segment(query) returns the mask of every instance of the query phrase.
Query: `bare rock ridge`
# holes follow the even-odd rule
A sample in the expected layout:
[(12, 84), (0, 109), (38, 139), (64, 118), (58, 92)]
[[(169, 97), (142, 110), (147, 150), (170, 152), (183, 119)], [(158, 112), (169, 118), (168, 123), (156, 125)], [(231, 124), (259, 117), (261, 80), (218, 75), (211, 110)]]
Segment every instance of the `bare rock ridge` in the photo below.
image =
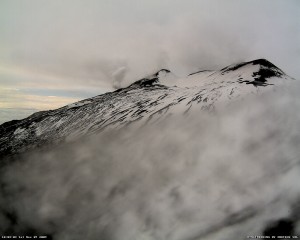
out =
[(124, 88), (71, 104), (55, 110), (37, 112), (22, 120), (14, 120), (0, 125), (0, 156), (19, 152), (49, 143), (65, 141), (89, 134), (94, 134), (111, 128), (119, 129), (133, 123), (141, 125), (158, 121), (171, 114), (187, 114), (193, 110), (212, 110), (222, 104), (253, 94), (260, 94), (291, 79), (280, 69), (265, 59), (258, 59), (253, 61), (231, 65), (216, 71), (205, 70), (193, 73), (186, 77), (177, 77), (169, 69), (162, 69), (154, 74), (139, 80)]
[(167, 69), (162, 69), (160, 70), (154, 74), (145, 78), (139, 80), (134, 82), (134, 83), (129, 86), (130, 87), (147, 87), (152, 86), (156, 84), (157, 85), (161, 85), (162, 88), (164, 86), (159, 83), (159, 79), (162, 74), (166, 75), (170, 73), (171, 73), (171, 71)]
[(264, 86), (269, 85), (265, 82), (267, 82), (267, 78), (274, 77), (280, 77), (285, 74), (283, 71), (267, 60), (265, 59), (259, 59), (252, 61), (238, 64), (234, 66), (228, 67), (225, 68), (221, 70), (224, 73), (229, 71), (233, 71), (242, 67), (250, 64), (259, 66), (259, 70), (258, 71), (253, 73), (254, 81), (252, 81), (242, 80), (241, 83), (252, 84), (255, 86)]

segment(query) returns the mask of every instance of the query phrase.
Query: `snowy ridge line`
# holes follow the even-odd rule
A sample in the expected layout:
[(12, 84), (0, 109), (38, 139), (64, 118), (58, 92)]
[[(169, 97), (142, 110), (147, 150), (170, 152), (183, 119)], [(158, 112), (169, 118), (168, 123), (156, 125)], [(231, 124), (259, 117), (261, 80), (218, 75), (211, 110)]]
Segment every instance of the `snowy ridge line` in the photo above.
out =
[(182, 78), (177, 77), (169, 70), (163, 69), (154, 74), (137, 81), (127, 87), (74, 103), (55, 110), (38, 112), (22, 120), (14, 120), (0, 125), (0, 155), (3, 156), (27, 150), (48, 143), (58, 143), (64, 141), (71, 141), (79, 137), (112, 129), (120, 129), (131, 124), (143, 125), (160, 121), (170, 115), (187, 114), (192, 111), (217, 109), (221, 105), (244, 98), (249, 95), (257, 95), (293, 80), (281, 70), (264, 58), (252, 61), (231, 65), (218, 71), (201, 71)]

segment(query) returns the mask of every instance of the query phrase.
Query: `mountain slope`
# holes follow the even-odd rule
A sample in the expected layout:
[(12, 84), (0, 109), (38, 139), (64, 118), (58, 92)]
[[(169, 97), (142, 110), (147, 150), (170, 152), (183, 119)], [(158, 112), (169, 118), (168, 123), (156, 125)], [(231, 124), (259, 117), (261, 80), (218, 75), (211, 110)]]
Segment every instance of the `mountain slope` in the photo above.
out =
[(177, 116), (140, 128), (132, 128), (120, 131), (109, 131), (89, 137), (84, 137), (76, 141), (12, 156), (11, 161), (0, 169), (0, 233), (4, 235), (48, 235), (51, 240), (80, 240), (84, 239), (127, 240), (220, 240), (247, 239), (265, 235), (300, 236), (300, 187), (298, 183), (300, 178), (300, 108), (299, 93), (300, 87), (295, 81), (292, 90), (288, 88), (234, 103), (211, 114), (205, 111), (195, 112), (188, 117)]
[(252, 61), (231, 65), (218, 71), (203, 71), (191, 74), (184, 78), (178, 78), (167, 69), (163, 69), (152, 75), (137, 81), (125, 88), (74, 103), (58, 109), (36, 113), (23, 120), (7, 122), (0, 126), (0, 156), (21, 151), (43, 144), (73, 139), (88, 134), (92, 134), (112, 128), (118, 129), (133, 123), (141, 125), (157, 121), (173, 114), (187, 114), (194, 109), (211, 110), (230, 101), (240, 99), (250, 94), (260, 94), (286, 82), (291, 79), (281, 70), (264, 58)]

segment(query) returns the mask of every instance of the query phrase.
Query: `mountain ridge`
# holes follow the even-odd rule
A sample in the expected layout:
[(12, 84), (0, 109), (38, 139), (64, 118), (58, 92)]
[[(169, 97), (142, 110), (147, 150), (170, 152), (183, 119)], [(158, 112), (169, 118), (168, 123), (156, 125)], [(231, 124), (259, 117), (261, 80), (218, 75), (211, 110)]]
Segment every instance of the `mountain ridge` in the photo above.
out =
[(162, 69), (123, 88), (90, 98), (79, 101), (54, 110), (38, 112), (24, 119), (7, 122), (0, 125), (0, 155), (10, 154), (26, 150), (45, 143), (68, 141), (84, 135), (97, 133), (111, 128), (118, 129), (134, 123), (140, 125), (158, 121), (172, 114), (187, 114), (193, 110), (212, 110), (223, 104), (254, 94), (259, 94), (285, 82), (290, 79), (283, 71), (265, 59), (259, 59), (228, 66), (220, 70), (214, 71), (201, 71), (182, 78), (175, 76), (169, 69)]

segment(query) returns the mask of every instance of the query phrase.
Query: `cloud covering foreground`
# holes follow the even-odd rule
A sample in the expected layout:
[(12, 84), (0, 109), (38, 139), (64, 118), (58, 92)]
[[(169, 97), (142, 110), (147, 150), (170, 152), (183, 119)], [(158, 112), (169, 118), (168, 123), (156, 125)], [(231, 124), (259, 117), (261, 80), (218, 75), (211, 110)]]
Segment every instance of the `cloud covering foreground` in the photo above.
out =
[(0, 232), (6, 234), (22, 234), (26, 233), (49, 234), (55, 239), (149, 240), (244, 239), (252, 235), (262, 235), (279, 222), (289, 223), (288, 235), (300, 235), (300, 212), (299, 208), (300, 188), (300, 99), (298, 94), (300, 87), (296, 84), (290, 89), (282, 89), (263, 96), (234, 103), (213, 113), (195, 112), (191, 116), (179, 118), (169, 118), (161, 123), (137, 129), (133, 127), (117, 132), (108, 132), (57, 147), (51, 150), (41, 150), (14, 157), (8, 165), (1, 167), (0, 222)]

